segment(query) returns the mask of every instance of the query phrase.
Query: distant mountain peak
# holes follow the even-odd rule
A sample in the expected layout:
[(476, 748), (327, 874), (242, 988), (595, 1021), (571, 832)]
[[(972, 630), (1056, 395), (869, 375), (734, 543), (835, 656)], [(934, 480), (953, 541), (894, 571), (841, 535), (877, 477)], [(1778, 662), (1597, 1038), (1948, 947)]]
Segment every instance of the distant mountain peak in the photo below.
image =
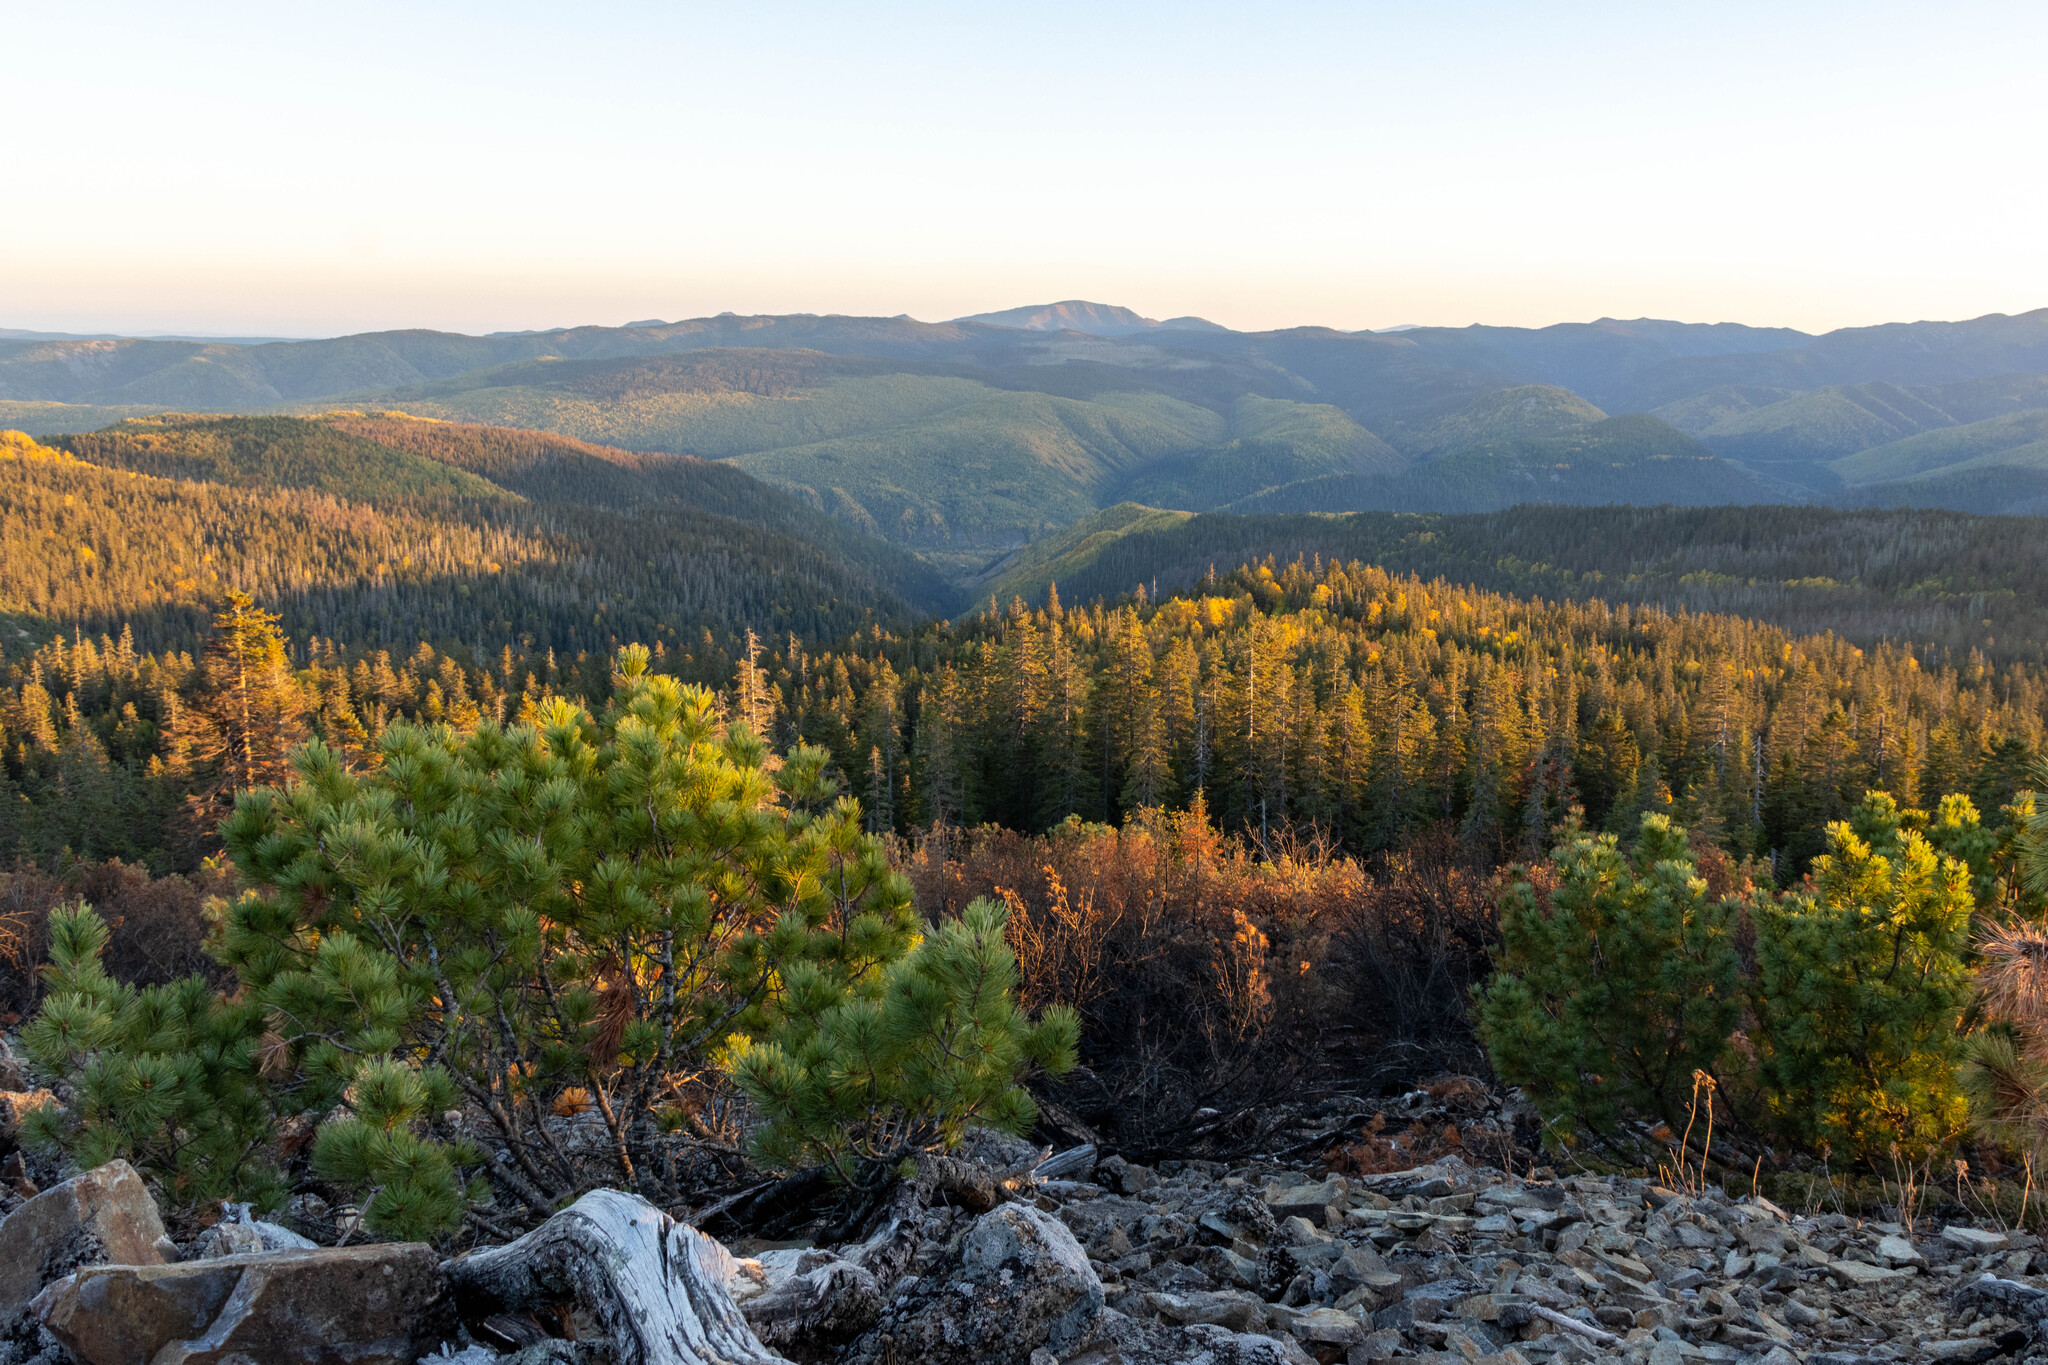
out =
[(1223, 331), (1229, 330), (1199, 317), (1187, 316), (1160, 321), (1143, 316), (1128, 308), (1079, 300), (1069, 300), (1049, 304), (1022, 307), (958, 318), (953, 320), (1041, 332), (1073, 331), (1102, 336), (1120, 336), (1159, 330), (1190, 330)]

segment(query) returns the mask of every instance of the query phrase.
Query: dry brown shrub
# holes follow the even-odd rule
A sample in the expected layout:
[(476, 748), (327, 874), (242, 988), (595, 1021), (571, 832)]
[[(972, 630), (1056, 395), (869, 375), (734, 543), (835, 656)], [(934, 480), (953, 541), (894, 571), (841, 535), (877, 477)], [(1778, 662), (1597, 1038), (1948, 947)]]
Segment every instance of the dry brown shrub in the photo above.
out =
[[(2048, 928), (2022, 919), (1993, 924), (1981, 934), (1978, 946), (1982, 957), (1978, 980), (1985, 1007), (1991, 1015), (2037, 1035), (2048, 1022)], [(2040, 1050), (2039, 1037), (2028, 1039)]]
[(208, 897), (226, 894), (231, 888), (230, 875), (224, 870), (152, 878), (146, 869), (114, 861), (78, 865), (56, 874), (25, 866), (0, 876), (0, 997), (6, 1011), (23, 1017), (32, 1012), (42, 987), (37, 970), (47, 954), (48, 918), (53, 909), (83, 900), (107, 921), (112, 935), (102, 959), (107, 971), (117, 979), (139, 985), (159, 984), (199, 973), (222, 985), (231, 977), (206, 954), (204, 944), (212, 927), (203, 908)]
[(1495, 890), (1491, 873), (1472, 866), (1454, 834), (1445, 828), (1424, 835), (1382, 859), (1377, 874), (1350, 914), (1334, 925), (1330, 972), (1341, 982), (1350, 1005), (1344, 1051), (1350, 1068), (1380, 1084), (1403, 1084), (1448, 1070), (1481, 1071), (1486, 1063), (1471, 1033), (1467, 1011), (1470, 989), (1489, 969), (1489, 952), (1498, 935)]
[(1082, 1068), (1048, 1096), (1133, 1156), (1256, 1151), (1297, 1100), (1410, 1080), (1466, 1064), (1472, 1051), (1463, 1009), (1471, 964), (1440, 959), (1484, 950), (1492, 915), (1476, 879), (1403, 866), (1377, 880), (1314, 834), (1282, 831), (1269, 839), (1270, 862), (1241, 840), (1219, 835), (1200, 813), (1145, 810), (1117, 830), (1071, 822), (1039, 837), (998, 829), (929, 831), (901, 860), (927, 916), (954, 916), (978, 896), (1007, 902), (1026, 1005), (1070, 1004), (1083, 1015)]
[(1365, 1176), (1408, 1170), (1437, 1161), (1446, 1155), (1456, 1155), (1471, 1163), (1509, 1169), (1525, 1159), (1512, 1131), (1504, 1125), (1465, 1125), (1413, 1121), (1399, 1131), (1389, 1132), (1390, 1124), (1386, 1113), (1377, 1114), (1366, 1124), (1359, 1139), (1338, 1147), (1324, 1158), (1329, 1169), (1346, 1175)]

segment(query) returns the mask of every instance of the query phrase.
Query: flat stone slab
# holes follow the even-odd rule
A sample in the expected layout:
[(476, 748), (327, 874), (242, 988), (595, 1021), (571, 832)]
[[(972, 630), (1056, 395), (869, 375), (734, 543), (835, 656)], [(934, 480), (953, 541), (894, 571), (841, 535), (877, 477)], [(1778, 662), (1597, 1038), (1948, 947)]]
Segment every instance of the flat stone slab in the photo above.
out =
[(1910, 1271), (1886, 1268), (1855, 1261), (1838, 1260), (1828, 1264), (1827, 1269), (1836, 1282), (1845, 1288), (1854, 1288), (1876, 1284), (1901, 1278), (1910, 1275)]
[(1958, 1225), (1948, 1225), (1941, 1232), (1942, 1239), (1950, 1244), (1973, 1254), (1982, 1254), (2006, 1250), (2012, 1244), (2009, 1235), (2001, 1232)]
[(1877, 1251), (1879, 1256), (1894, 1266), (1914, 1266), (1924, 1269), (1927, 1265), (1927, 1259), (1904, 1236), (1888, 1235), (1881, 1238)]

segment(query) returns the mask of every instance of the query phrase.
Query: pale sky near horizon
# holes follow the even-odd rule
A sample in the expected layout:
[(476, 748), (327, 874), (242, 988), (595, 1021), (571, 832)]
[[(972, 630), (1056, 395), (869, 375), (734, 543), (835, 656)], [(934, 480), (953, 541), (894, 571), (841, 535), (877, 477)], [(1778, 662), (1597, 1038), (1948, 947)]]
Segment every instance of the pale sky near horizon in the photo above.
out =
[(1807, 328), (2017, 312), (2048, 305), (2048, 104), (2041, 97), (2048, 5), (2032, 3), (1623, 3), (1083, 4), (630, 4), (56, 5), (0, 2), (8, 100), (0, 146), (0, 328), (316, 336), (412, 325), (478, 331), (752, 312), (905, 313), (928, 320), (1072, 297), (1125, 305), (1155, 317), (1196, 314), (1236, 327), (1519, 324), (1644, 316)]

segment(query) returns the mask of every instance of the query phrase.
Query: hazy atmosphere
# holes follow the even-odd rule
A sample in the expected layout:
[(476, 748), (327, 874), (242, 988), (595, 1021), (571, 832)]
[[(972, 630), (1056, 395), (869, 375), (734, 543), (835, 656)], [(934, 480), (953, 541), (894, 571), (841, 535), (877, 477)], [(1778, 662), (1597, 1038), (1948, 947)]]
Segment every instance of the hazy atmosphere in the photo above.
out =
[(48, 330), (321, 336), (394, 327), (490, 331), (746, 312), (834, 312), (945, 318), (1042, 298), (1108, 298), (1158, 318), (1194, 313), (1234, 327), (1514, 324), (1647, 316), (1805, 328), (2018, 311), (2048, 299), (2038, 57), (2048, 46), (2048, 10), (2026, 3), (1461, 3), (632, 6), (384, 5), (16, 6), (8, 16), (10, 134), (0, 144), (0, 173), (36, 206), (0, 223), (0, 326)]

